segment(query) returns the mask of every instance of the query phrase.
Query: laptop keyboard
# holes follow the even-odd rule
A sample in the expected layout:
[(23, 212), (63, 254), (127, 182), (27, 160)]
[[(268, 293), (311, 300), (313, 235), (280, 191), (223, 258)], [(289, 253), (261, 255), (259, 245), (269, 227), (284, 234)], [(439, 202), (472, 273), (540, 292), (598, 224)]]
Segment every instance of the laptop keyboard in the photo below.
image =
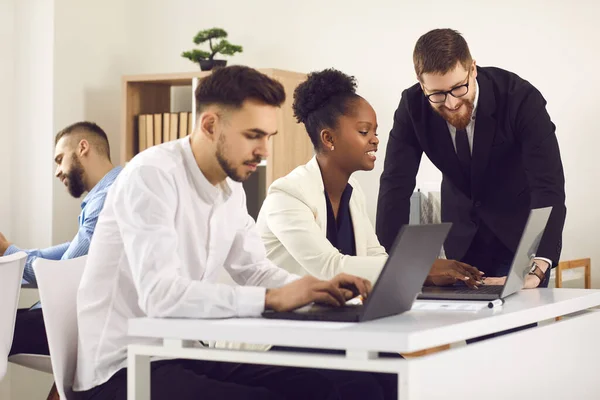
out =
[(465, 288), (459, 288), (451, 290), (453, 293), (462, 294), (496, 294), (500, 295), (504, 286), (500, 285), (482, 285), (477, 287), (479, 289)]
[(306, 316), (311, 320), (324, 321), (356, 321), (362, 312), (363, 306), (346, 306), (344, 307), (323, 307), (325, 308), (316, 307), (306, 312)]
[(358, 321), (360, 315), (361, 315), (363, 307), (362, 305), (357, 305), (355, 306), (334, 307), (320, 306), (314, 306), (307, 310), (300, 312), (275, 312), (267, 311), (262, 314), (265, 318), (283, 319), (302, 320), (325, 321), (352, 322)]
[(319, 314), (323, 313), (328, 314), (332, 313), (341, 314), (349, 314), (358, 313), (362, 312), (363, 306), (361, 305), (352, 305), (350, 306), (335, 307), (319, 306), (314, 306), (307, 310), (307, 313), (312, 314)]

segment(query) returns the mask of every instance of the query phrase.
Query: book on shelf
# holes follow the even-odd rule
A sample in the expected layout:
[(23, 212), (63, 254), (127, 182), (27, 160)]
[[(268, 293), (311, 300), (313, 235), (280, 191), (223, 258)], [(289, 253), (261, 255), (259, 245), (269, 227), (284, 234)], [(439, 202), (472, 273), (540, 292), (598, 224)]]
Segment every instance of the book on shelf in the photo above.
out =
[(144, 115), (139, 115), (138, 118), (138, 152), (140, 152), (146, 149), (147, 148), (146, 133), (146, 116)]
[(153, 116), (151, 115), (145, 115), (146, 119), (146, 148), (152, 147), (154, 144), (154, 123)]
[(166, 142), (170, 141), (170, 113), (163, 113), (162, 116), (163, 124), (162, 139), (163, 143)]
[(176, 113), (171, 113), (170, 116), (170, 125), (169, 140), (176, 140), (178, 137), (178, 125), (179, 127), (178, 120), (178, 114)]
[(182, 138), (188, 135), (188, 113), (186, 112), (182, 112), (180, 113), (179, 126), (179, 138)]
[(162, 137), (162, 114), (154, 114), (154, 145), (160, 144), (163, 142)]

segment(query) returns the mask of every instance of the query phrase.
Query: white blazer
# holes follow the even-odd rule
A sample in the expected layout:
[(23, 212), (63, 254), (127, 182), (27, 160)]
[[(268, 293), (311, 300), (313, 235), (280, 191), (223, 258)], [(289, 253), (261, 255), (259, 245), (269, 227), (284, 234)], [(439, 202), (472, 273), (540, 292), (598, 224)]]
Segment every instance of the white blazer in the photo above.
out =
[(375, 282), (387, 258), (385, 250), (380, 244), (367, 214), (364, 193), (356, 180), (351, 177), (349, 182), (353, 189), (349, 205), (355, 238), (356, 256), (344, 255), (327, 240), (327, 212), (323, 181), (318, 161), (314, 157), (305, 165), (299, 166), (286, 176), (275, 181), (270, 187), (257, 219), (257, 226), (265, 246), (268, 258), (281, 268), (298, 275), (310, 274), (321, 279), (329, 279), (341, 272), (360, 276)]

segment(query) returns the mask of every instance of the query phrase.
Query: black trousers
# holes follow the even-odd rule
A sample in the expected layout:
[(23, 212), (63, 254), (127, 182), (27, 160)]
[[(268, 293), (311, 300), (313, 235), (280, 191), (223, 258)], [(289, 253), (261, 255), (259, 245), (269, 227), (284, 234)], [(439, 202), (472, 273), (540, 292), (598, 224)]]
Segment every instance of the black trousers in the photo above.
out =
[(9, 355), (20, 354), (28, 354), (49, 355), (49, 351), (42, 310), (42, 308), (32, 310), (28, 309), (18, 309), (17, 312), (12, 346)]
[[(371, 386), (378, 385), (382, 394), (382, 398), (386, 400), (396, 400), (398, 391), (398, 375), (391, 373), (377, 373), (361, 372), (359, 373), (363, 380), (371, 380)], [(355, 398), (368, 399), (372, 398), (373, 393), (361, 393), (359, 388), (353, 387), (353, 385), (347, 385), (348, 372), (337, 370), (320, 370), (324, 375), (338, 384), (339, 391), (342, 399), (353, 399)], [(282, 351), (300, 353), (346, 355), (345, 350), (327, 349), (303, 348), (283, 346), (273, 346), (270, 351)], [(392, 353), (378, 352), (379, 358), (403, 358), (399, 353)]]
[[(334, 376), (328, 376), (321, 370), (299, 368), (263, 366), (259, 365), (190, 360), (167, 360), (151, 362), (151, 396), (153, 400), (225, 399), (229, 400), (244, 399), (312, 400), (383, 399), (380, 387), (370, 374), (355, 372), (340, 372)], [(103, 384), (84, 392), (77, 392), (77, 398), (83, 400), (125, 400), (127, 396), (127, 371), (124, 367)]]

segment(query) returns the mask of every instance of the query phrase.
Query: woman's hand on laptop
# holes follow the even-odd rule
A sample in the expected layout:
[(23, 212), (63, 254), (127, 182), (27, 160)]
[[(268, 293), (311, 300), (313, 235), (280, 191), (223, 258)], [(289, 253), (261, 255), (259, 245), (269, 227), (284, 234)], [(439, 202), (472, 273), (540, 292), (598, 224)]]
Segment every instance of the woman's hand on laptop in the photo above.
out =
[(505, 284), (506, 280), (506, 276), (502, 277), (487, 277), (483, 278), (483, 284), (487, 285), (488, 286), (500, 286)]
[(484, 274), (475, 267), (455, 260), (437, 259), (434, 263), (425, 282), (425, 285), (434, 286), (445, 286), (452, 285), (458, 281), (463, 281), (468, 287), (477, 288), (482, 282), (482, 278)]
[(320, 280), (312, 276), (306, 276), (284, 286), (280, 288), (272, 289), (267, 289), (265, 300), (265, 309), (277, 311), (290, 311), (314, 302), (332, 306), (340, 306), (344, 305), (346, 301), (360, 294), (366, 297), (370, 293), (371, 287), (370, 282), (362, 278), (346, 274), (340, 274), (328, 281)]

